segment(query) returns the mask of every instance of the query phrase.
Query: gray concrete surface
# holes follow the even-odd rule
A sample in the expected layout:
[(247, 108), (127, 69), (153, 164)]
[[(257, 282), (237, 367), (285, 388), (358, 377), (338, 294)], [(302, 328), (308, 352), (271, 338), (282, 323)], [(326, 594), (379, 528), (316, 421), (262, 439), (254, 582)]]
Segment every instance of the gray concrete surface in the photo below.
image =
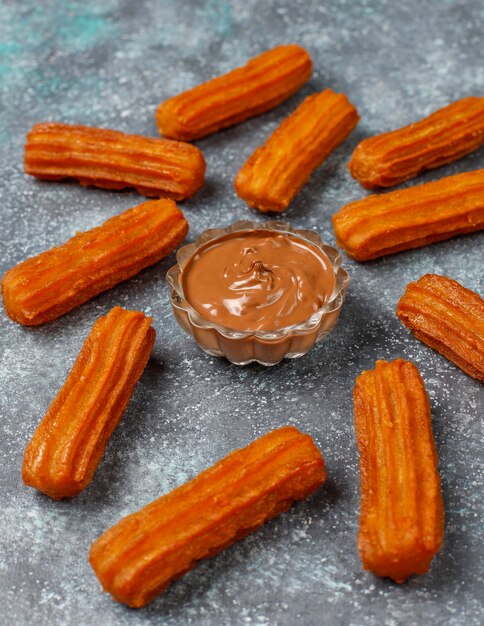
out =
[[(427, 272), (445, 273), (475, 290), (482, 289), (483, 236), (470, 235), (363, 265), (344, 258), (353, 280), (339, 325), (330, 339), (299, 360), (268, 369), (256, 365), (242, 369), (206, 355), (177, 327), (170, 309), (164, 275), (173, 262), (171, 257), (60, 319), (41, 328), (24, 328), (0, 316), (0, 625), (70, 626), (233, 625), (478, 626), (483, 593), (482, 544), (482, 387), (449, 362), (414, 339), (393, 314), (405, 284)], [(73, 183), (41, 183), (23, 175), (23, 137), (33, 123), (50, 120), (90, 124), (155, 136), (154, 108), (163, 99), (244, 62), (251, 56), (279, 43), (297, 42), (308, 48), (314, 60), (314, 77), (297, 95), (270, 113), (197, 142), (209, 164), (205, 189), (181, 205), (191, 225), (190, 241), (206, 228), (243, 218), (263, 219), (236, 197), (232, 181), (247, 156), (307, 94), (328, 87), (346, 92), (363, 117), (352, 137), (318, 170), (284, 216), (295, 226), (316, 229), (328, 243), (335, 243), (330, 217), (343, 204), (366, 195), (345, 169), (353, 148), (361, 138), (406, 124), (457, 98), (483, 92), (483, 3), (478, 1), (331, 1), (202, 0), (194, 2), (125, 0), (44, 2), (2, 0), (0, 7), (0, 272), (141, 201), (137, 194), (84, 189)], [(145, 609), (134, 611), (114, 603), (102, 590), (86, 559), (90, 543), (112, 523), (190, 478), (227, 453), (275, 427), (291, 423), (312, 434), (326, 458), (329, 479), (321, 491), (212, 560), (203, 563)], [(351, 391), (356, 375), (379, 359), (401, 357), (411, 359), (419, 366), (430, 394), (446, 509), (445, 543), (427, 575), (400, 586), (362, 571), (356, 547), (359, 492), (358, 459), (353, 426)], [(90, 487), (75, 500), (55, 502), (22, 486), (20, 471), (24, 447), (66, 376), (95, 319), (116, 304), (151, 313), (158, 334), (152, 358)], [(421, 177), (419, 182), (483, 166), (483, 151)]]

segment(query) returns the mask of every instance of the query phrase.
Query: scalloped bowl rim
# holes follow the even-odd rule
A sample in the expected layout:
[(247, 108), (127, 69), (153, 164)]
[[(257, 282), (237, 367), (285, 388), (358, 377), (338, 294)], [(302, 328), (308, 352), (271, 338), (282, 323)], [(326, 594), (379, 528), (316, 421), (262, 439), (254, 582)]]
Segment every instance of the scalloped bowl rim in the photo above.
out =
[[(187, 244), (179, 249), (176, 256), (178, 262), (167, 271), (166, 279), (172, 290), (170, 299), (172, 306), (187, 313), (190, 323), (197, 328), (207, 330), (211, 329), (215, 330), (227, 339), (247, 339), (253, 337), (270, 342), (279, 340), (291, 334), (305, 334), (316, 329), (326, 314), (336, 311), (342, 306), (345, 292), (351, 280), (347, 271), (341, 266), (342, 258), (341, 253), (334, 247), (324, 243), (316, 231), (305, 229), (297, 229), (285, 222), (274, 220), (260, 223), (248, 220), (240, 220), (225, 228), (214, 228), (203, 231), (193, 243)], [(188, 261), (202, 245), (231, 233), (249, 231), (253, 230), (267, 230), (273, 232), (290, 233), (319, 248), (328, 259), (334, 272), (335, 282), (333, 292), (325, 305), (316, 311), (307, 319), (302, 322), (274, 330), (253, 330), (241, 331), (220, 325), (201, 316), (192, 306), (185, 297), (181, 281), (182, 270)]]

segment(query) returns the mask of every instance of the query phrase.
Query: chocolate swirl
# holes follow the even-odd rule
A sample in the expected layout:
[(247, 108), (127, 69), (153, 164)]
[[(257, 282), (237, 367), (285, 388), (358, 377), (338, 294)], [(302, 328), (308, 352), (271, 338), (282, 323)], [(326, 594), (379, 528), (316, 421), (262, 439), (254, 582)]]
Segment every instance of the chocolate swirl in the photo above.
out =
[(189, 260), (183, 270), (182, 283), (185, 297), (201, 316), (220, 325), (237, 330), (275, 330), (305, 321), (328, 301), (334, 287), (334, 275), (330, 262), (321, 250), (303, 239), (290, 234), (259, 230), (234, 233), (209, 242), (200, 248)]

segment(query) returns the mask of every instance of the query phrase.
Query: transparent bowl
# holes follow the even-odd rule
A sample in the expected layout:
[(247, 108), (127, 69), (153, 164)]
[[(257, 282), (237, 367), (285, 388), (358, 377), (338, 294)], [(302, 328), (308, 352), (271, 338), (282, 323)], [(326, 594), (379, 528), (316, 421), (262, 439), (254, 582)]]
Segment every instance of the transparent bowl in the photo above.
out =
[[(298, 358), (307, 353), (315, 343), (323, 340), (333, 329), (338, 319), (346, 291), (350, 281), (348, 273), (341, 267), (341, 256), (336, 248), (324, 244), (316, 232), (308, 230), (299, 230), (282, 221), (270, 221), (263, 223), (248, 221), (239, 221), (226, 228), (205, 230), (195, 242), (179, 249), (177, 253), (177, 264), (167, 272), (167, 281), (171, 288), (171, 305), (176, 318), (182, 329), (191, 334), (202, 350), (213, 356), (223, 356), (233, 363), (239, 365), (244, 365), (255, 362), (268, 366), (274, 365), (286, 358)], [(181, 278), (182, 270), (187, 262), (200, 247), (210, 241), (235, 232), (253, 230), (265, 230), (284, 233), (290, 233), (314, 245), (324, 252), (330, 261), (335, 275), (335, 284), (333, 292), (326, 304), (303, 322), (272, 331), (240, 331), (221, 326), (201, 316), (185, 298)]]

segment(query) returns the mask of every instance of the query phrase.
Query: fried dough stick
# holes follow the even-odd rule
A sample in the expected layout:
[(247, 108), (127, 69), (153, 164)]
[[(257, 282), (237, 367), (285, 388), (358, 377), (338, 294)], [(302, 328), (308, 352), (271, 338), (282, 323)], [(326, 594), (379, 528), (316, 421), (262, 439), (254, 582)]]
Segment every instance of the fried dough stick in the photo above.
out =
[(163, 102), (157, 110), (157, 122), (161, 135), (182, 140), (192, 140), (200, 138), (270, 110), (294, 94), (309, 78), (312, 72), (312, 61), (306, 50), (295, 44), (275, 47), (253, 58), (245, 65), (197, 86)]
[(83, 185), (117, 190), (134, 187), (140, 194), (150, 197), (168, 197), (179, 200), (190, 197), (204, 184), (205, 160), (199, 149), (190, 144), (158, 138), (151, 138), (139, 135), (130, 135), (119, 131), (83, 126), (58, 123), (42, 123), (34, 126), (27, 136), (24, 163), (26, 173), (41, 179), (57, 181), (68, 178), (75, 178)]
[(360, 457), (361, 498), (358, 546), (364, 568), (379, 576), (388, 576), (400, 584), (413, 574), (425, 574), (433, 557), (439, 551), (443, 538), (444, 516), (439, 474), (437, 468), (437, 458), (432, 432), (429, 400), (421, 377), (414, 364), (399, 359), (392, 362), (378, 361), (374, 370), (364, 372), (357, 378), (354, 394), (355, 425)]
[(315, 169), (320, 166), (333, 150), (344, 141), (354, 128), (359, 120), (357, 111), (344, 94), (337, 94), (329, 89), (320, 93), (309, 96), (301, 104), (248, 159), (237, 175), (235, 186), (238, 195), (251, 206), (264, 212), (273, 211), (279, 212), (286, 209), (295, 195), (307, 181)]
[(467, 97), (452, 103), (419, 121), (397, 130), (381, 134), (364, 140), (356, 147), (348, 167), (351, 174), (367, 189), (393, 186), (416, 176), (423, 171), (439, 167), (458, 159), (479, 148), (484, 142), (484, 97)]
[(248, 534), (279, 513), (288, 509), (295, 500), (301, 499), (317, 489), (325, 480), (324, 462), (320, 453), (309, 436), (301, 434), (295, 427), (285, 427), (271, 432), (244, 448), (235, 451), (187, 483), (123, 519), (101, 536), (92, 546), (89, 560), (104, 589), (113, 595), (114, 599), (133, 607), (141, 607), (151, 601), (175, 579), (194, 567), (198, 560), (212, 556)]
[(360, 261), (370, 260), (385, 255), (409, 249), (420, 247), (462, 234), (478, 231), (484, 229), (484, 169), (451, 176), (421, 185), (384, 194), (375, 194), (342, 207), (333, 217), (333, 224), (338, 244), (351, 256)]
[(3, 303), (7, 314), (13, 320), (25, 325), (37, 325), (53, 320), (92, 298), (98, 294), (129, 278), (168, 255), (182, 242), (188, 231), (188, 224), (183, 215), (172, 200), (162, 199), (144, 203), (128, 210), (92, 230), (77, 234), (66, 243), (24, 261), (5, 273), (2, 282)]
[(451, 361), (472, 377), (484, 382), (484, 301), (477, 293), (465, 288), (456, 281), (446, 277), (428, 273), (415, 282), (409, 284), (397, 307), (397, 317), (413, 332), (416, 337)]
[(24, 483), (55, 499), (77, 495), (90, 483), (111, 435), (122, 416), (150, 356), (156, 334), (151, 325), (151, 319), (140, 312), (114, 307), (107, 316), (100, 317), (93, 326), (64, 385), (52, 403), (25, 451), (22, 473)]

